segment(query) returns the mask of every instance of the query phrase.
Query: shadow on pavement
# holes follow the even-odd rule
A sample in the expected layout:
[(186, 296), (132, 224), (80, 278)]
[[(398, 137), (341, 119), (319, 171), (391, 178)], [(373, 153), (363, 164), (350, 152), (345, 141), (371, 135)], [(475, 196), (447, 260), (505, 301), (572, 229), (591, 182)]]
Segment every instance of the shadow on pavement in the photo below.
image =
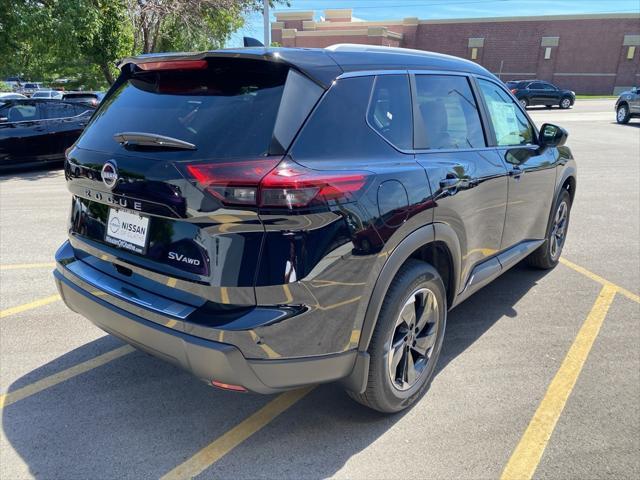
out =
[(52, 162), (27, 169), (18, 167), (4, 170), (0, 170), (0, 181), (9, 180), (19, 180), (34, 181), (46, 178), (52, 178), (60, 175), (63, 169), (63, 161), (58, 162)]
[[(30, 474), (38, 478), (158, 478), (239, 423), (274, 397), (236, 394), (213, 389), (173, 366), (139, 352), (135, 352), (3, 408), (3, 431), (10, 446), (28, 466)], [(216, 476), (322, 478), (333, 475), (354, 455), (363, 450), (391, 428), (405, 413), (387, 416), (366, 409), (351, 401), (336, 384), (319, 387), (272, 423), (284, 422), (276, 438), (269, 437), (269, 427), (248, 440), (205, 472), (205, 477)], [(516, 317), (514, 305), (543, 277), (544, 272), (523, 267), (516, 267), (450, 312), (439, 369), (441, 371), (503, 317)], [(121, 342), (106, 336), (77, 349), (22, 377), (11, 386), (10, 391), (117, 347)], [(16, 472), (5, 449), (2, 470), (7, 476)], [(251, 465), (242, 454), (242, 448), (251, 450)]]
[(613, 125), (619, 125), (623, 127), (631, 127), (640, 128), (640, 121), (634, 121), (633, 119), (628, 122), (629, 123), (624, 124), (620, 124), (614, 121), (610, 123)]

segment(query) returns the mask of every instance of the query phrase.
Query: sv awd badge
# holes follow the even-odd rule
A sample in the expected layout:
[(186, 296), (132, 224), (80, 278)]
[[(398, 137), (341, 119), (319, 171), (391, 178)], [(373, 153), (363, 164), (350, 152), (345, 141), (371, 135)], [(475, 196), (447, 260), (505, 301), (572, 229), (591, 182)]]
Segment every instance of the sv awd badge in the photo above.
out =
[(190, 265), (192, 265), (199, 266), (201, 262), (198, 259), (190, 258), (184, 255), (174, 252), (172, 252), (172, 251), (168, 253), (168, 257), (170, 260), (174, 260), (180, 262)]

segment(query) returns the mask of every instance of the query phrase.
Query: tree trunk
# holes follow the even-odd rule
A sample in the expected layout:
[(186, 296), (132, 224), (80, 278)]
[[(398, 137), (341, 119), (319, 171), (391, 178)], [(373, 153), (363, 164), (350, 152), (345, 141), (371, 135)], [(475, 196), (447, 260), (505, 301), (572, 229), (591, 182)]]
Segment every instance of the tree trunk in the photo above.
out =
[(100, 68), (105, 78), (109, 84), (110, 85), (114, 84), (115, 79), (111, 70), (108, 64), (102, 64), (101, 63)]
[(142, 28), (143, 42), (143, 49), (142, 53), (144, 54), (152, 52), (151, 37), (150, 33), (148, 28), (144, 27)]

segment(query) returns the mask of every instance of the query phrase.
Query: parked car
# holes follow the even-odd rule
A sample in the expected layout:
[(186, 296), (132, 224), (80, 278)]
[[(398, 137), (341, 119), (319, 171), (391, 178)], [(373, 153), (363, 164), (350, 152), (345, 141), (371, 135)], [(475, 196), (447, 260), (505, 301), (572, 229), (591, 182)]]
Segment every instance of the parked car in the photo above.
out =
[(616, 101), (615, 107), (616, 115), (616, 121), (621, 124), (627, 124), (631, 118), (640, 117), (640, 87), (634, 87), (628, 91), (625, 91), (621, 93)]
[(72, 92), (65, 92), (63, 95), (63, 100), (76, 103), (83, 103), (96, 108), (103, 98), (105, 94), (104, 92), (88, 92), (74, 91)]
[(23, 86), (18, 89), (18, 93), (21, 93), (29, 97), (42, 88), (42, 84), (38, 82), (28, 82), (23, 84)]
[(61, 162), (64, 158), (64, 152), (78, 137), (91, 116), (93, 109), (85, 106), (53, 100), (33, 99), (0, 99), (0, 171), (37, 165), (48, 162)]
[(12, 90), (12, 91), (16, 91), (24, 81), (19, 77), (15, 76), (13, 77), (8, 77), (3, 80), (1, 80), (1, 83), (3, 83), (9, 86)]
[(11, 99), (26, 99), (27, 97), (21, 94), (12, 92), (0, 92), (0, 101)]
[(38, 99), (36, 98), (45, 99), (62, 99), (63, 97), (62, 92), (54, 90), (46, 89), (40, 89), (32, 94), (30, 98)]
[(575, 102), (575, 92), (560, 88), (546, 81), (534, 80), (524, 80), (520, 81), (511, 81), (506, 83), (508, 87), (524, 108), (529, 106), (542, 105), (549, 107), (556, 105), (563, 109), (569, 109)]
[(73, 201), (68, 239), (56, 253), (55, 281), (66, 304), (104, 330), (145, 351), (179, 365), (210, 384), (227, 390), (269, 393), (321, 382), (340, 381), (356, 401), (382, 412), (395, 412), (410, 406), (425, 392), (434, 376), (446, 325), (446, 312), (523, 259), (536, 268), (551, 269), (558, 263), (565, 240), (576, 183), (576, 163), (565, 144), (567, 132), (549, 123), (538, 129), (498, 78), (474, 62), (443, 55), (382, 47), (340, 45), (324, 49), (278, 49), (250, 48), (191, 54), (160, 54), (124, 59), (115, 88), (107, 95), (85, 131), (67, 154), (65, 173)]

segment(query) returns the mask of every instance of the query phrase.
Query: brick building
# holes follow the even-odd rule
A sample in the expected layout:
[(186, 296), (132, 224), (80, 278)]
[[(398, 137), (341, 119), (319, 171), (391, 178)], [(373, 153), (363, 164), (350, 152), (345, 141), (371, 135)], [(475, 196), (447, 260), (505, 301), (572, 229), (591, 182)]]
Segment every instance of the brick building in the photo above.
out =
[(444, 53), (474, 60), (505, 80), (533, 78), (543, 79), (584, 94), (612, 94), (640, 83), (640, 14), (597, 14), (434, 20), (423, 20), (413, 17), (396, 20), (374, 21), (354, 21), (351, 9), (324, 10), (322, 21), (314, 21), (314, 11), (276, 13), (276, 21), (271, 24), (272, 41), (289, 47), (324, 47), (338, 43), (353, 43), (411, 48)]

